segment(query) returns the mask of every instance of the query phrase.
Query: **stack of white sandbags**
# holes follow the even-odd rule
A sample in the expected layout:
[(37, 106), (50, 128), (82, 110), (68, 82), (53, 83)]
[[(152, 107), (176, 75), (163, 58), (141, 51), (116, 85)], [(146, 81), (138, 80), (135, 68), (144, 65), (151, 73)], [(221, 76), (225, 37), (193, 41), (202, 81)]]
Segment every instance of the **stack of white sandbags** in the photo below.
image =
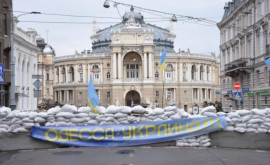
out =
[(253, 133), (270, 133), (270, 109), (266, 109), (262, 110), (258, 109), (252, 109), (251, 111), (247, 110), (239, 110), (235, 112), (231, 112), (227, 114), (226, 113), (227, 127), (223, 130), (228, 131), (234, 131), (242, 133), (246, 132)]
[(204, 116), (209, 117), (213, 117), (217, 116), (216, 112), (216, 108), (213, 106), (209, 106), (204, 108), (201, 110), (201, 115)]
[(95, 121), (92, 120), (95, 119), (97, 115), (93, 113), (90, 107), (81, 107), (78, 109), (73, 105), (69, 105), (67, 104), (62, 107), (63, 108), (58, 107), (52, 108), (49, 110), (48, 111), (48, 121), (46, 124), (46, 126), (69, 126), (84, 125), (88, 125), (99, 124)]
[(210, 140), (211, 140), (208, 135), (203, 135), (201, 136), (193, 137), (182, 139), (176, 141), (176, 146), (183, 147), (210, 147), (211, 145)]
[(5, 107), (1, 107), (3, 108), (0, 108), (0, 133), (3, 132), (11, 132), (15, 133), (24, 132), (28, 132), (31, 128), (33, 126), (38, 126), (41, 124), (42, 124), (46, 123), (47, 119), (47, 113), (45, 112), (39, 112), (41, 113), (33, 112), (24, 112), (17, 110), (11, 111), (10, 108)]

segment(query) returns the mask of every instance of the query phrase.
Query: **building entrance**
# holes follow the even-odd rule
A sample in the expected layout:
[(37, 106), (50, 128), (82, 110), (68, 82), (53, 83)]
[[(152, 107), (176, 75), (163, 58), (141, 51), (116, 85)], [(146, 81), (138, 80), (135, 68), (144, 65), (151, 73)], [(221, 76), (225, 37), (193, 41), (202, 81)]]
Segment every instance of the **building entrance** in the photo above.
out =
[(133, 90), (131, 91), (130, 91), (126, 94), (125, 103), (126, 101), (126, 106), (128, 106), (139, 105), (141, 102), (140, 95), (137, 91)]

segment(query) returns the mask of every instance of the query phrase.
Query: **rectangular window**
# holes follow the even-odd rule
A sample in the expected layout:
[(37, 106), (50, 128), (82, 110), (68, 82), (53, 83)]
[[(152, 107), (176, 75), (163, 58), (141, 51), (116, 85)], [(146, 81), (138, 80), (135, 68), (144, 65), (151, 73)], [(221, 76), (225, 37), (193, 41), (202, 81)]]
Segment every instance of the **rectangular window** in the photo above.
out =
[(78, 100), (82, 100), (82, 92), (79, 92)]
[(47, 95), (50, 95), (49, 90), (49, 88), (47, 88)]
[(202, 95), (203, 99), (205, 99), (205, 95), (206, 93), (205, 89), (202, 89)]
[(174, 89), (173, 88), (169, 88), (168, 90), (167, 88), (166, 95), (166, 100), (169, 101), (174, 100)]
[(58, 101), (58, 91), (56, 91), (55, 95), (56, 93), (55, 97), (55, 101), (59, 102)]
[(193, 99), (198, 99), (198, 90), (199, 89), (195, 88), (193, 90)]
[(8, 28), (7, 25), (8, 27), (7, 22), (7, 14), (4, 14), (3, 17), (4, 33), (4, 35), (8, 35)]
[(186, 98), (187, 100), (188, 97), (186, 89), (184, 92), (184, 98)]
[(83, 82), (83, 73), (80, 73), (80, 82)]
[(110, 98), (110, 92), (107, 92), (107, 98)]
[(97, 80), (99, 80), (99, 74), (97, 73), (94, 74), (94, 79)]
[(211, 99), (211, 89), (208, 89), (208, 99)]
[(159, 91), (156, 91), (156, 98), (160, 97), (159, 96)]
[(64, 95), (64, 91), (63, 90), (61, 91), (62, 101), (64, 101), (65, 96)]
[(186, 81), (186, 72), (184, 70), (183, 75), (183, 81)]
[(69, 101), (73, 101), (73, 91), (71, 90), (69, 90)]
[(47, 73), (47, 80), (49, 80), (49, 73)]

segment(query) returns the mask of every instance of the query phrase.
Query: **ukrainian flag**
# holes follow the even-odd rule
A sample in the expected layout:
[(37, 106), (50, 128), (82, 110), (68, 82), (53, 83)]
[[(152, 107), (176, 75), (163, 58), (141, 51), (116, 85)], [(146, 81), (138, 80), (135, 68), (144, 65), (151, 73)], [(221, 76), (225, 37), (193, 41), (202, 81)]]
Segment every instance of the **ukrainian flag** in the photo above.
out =
[(161, 56), (160, 67), (161, 65), (161, 70), (162, 72), (165, 68), (166, 62), (165, 64), (166, 54), (166, 49), (164, 49)]
[(95, 113), (97, 114), (97, 109), (96, 111), (95, 107), (100, 104), (100, 101), (95, 89), (92, 81), (92, 77), (90, 74), (90, 78), (88, 88), (88, 93), (87, 93), (89, 104), (92, 109), (94, 112)]

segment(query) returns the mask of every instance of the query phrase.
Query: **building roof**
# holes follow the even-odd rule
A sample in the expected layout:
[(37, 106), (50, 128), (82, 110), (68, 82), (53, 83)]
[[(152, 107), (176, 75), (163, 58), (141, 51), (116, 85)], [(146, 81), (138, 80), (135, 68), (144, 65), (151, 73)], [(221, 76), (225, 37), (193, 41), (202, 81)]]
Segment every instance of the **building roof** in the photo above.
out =
[(234, 10), (243, 0), (233, 0), (229, 2), (227, 2), (225, 3), (224, 10), (224, 14), (222, 20), (223, 20), (229, 16)]
[[(117, 32), (123, 31), (128, 32), (130, 31), (135, 32), (144, 32), (146, 31), (153, 32), (153, 41), (156, 46), (155, 51), (161, 52), (159, 51), (165, 48), (166, 48), (167, 52), (169, 52), (173, 53), (174, 43), (169, 38), (170, 35), (174, 35), (167, 29), (162, 28), (155, 25), (149, 24), (144, 23), (144, 18), (142, 14), (138, 12), (135, 12), (133, 7), (132, 6), (130, 12), (126, 12), (122, 18), (122, 22), (109, 27), (98, 31), (96, 33), (94, 36), (97, 36), (97, 40), (95, 40), (92, 44), (92, 53), (97, 53), (110, 52), (110, 48), (109, 47), (111, 43), (111, 33), (116, 31)], [(131, 24), (133, 26), (128, 27), (127, 28), (127, 24)]]

